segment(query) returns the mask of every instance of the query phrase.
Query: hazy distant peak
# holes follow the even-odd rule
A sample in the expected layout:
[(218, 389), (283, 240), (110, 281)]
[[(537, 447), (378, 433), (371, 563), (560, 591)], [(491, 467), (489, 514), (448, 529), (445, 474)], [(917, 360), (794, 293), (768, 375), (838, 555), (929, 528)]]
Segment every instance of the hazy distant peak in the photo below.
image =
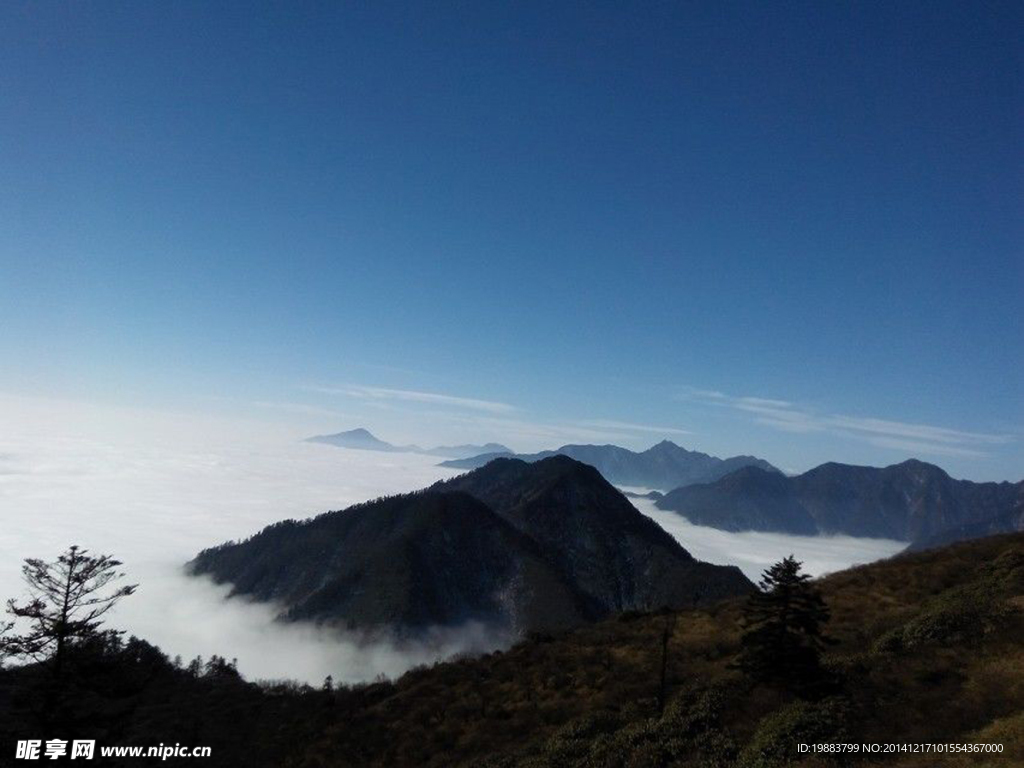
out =
[(898, 464), (887, 467), (886, 470), (902, 470), (912, 472), (924, 473), (947, 477), (950, 477), (946, 471), (939, 466), (914, 458), (910, 458)]
[(650, 451), (657, 449), (671, 448), (683, 450), (687, 450), (672, 441), (668, 439), (663, 439), (657, 443), (647, 450)]
[(306, 442), (321, 443), (343, 448), (389, 452), (401, 451), (405, 450), (379, 439), (367, 429), (361, 427), (350, 430), (331, 434), (319, 435), (307, 438)]
[(466, 458), (482, 454), (512, 454), (511, 448), (499, 443), (489, 442), (481, 445), (471, 444), (465, 444), (449, 446), (440, 446), (422, 451), (429, 454), (452, 459)]
[[(645, 451), (637, 452), (615, 445), (564, 445), (557, 449), (531, 454), (517, 454), (516, 458), (531, 462), (557, 455), (565, 455), (596, 468), (608, 481), (617, 485), (669, 490), (694, 483), (711, 482), (745, 465), (753, 464), (767, 471), (778, 472), (776, 468), (763, 459), (747, 456), (723, 459), (682, 448), (669, 440), (663, 440)], [(465, 459), (443, 462), (442, 466), (463, 469), (477, 469), (498, 457), (494, 454), (485, 454)]]
[(760, 466), (754, 465), (745, 465), (715, 482), (726, 483), (734, 483), (738, 480), (746, 478), (755, 478), (759, 480), (763, 479), (769, 482), (775, 482), (784, 481), (787, 476), (780, 472), (766, 469)]
[(451, 446), (441, 446), (425, 449), (415, 445), (395, 445), (379, 439), (365, 428), (359, 427), (354, 429), (337, 433), (314, 436), (306, 439), (306, 442), (321, 443), (343, 448), (389, 452), (422, 453), (452, 459), (460, 459), (484, 453), (493, 453), (510, 454), (511, 450), (503, 445), (493, 442), (480, 445), (470, 444)]

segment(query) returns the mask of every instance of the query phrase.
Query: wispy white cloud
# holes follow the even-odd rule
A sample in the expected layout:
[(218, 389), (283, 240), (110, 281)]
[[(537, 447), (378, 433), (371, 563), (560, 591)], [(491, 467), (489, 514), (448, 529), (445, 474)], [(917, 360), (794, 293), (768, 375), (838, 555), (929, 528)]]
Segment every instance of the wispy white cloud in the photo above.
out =
[(962, 431), (941, 427), (872, 418), (860, 418), (837, 415), (830, 418), (835, 426), (871, 434), (900, 437), (938, 443), (959, 444), (981, 444), (994, 445), (1012, 443), (1014, 438), (1008, 435), (978, 433)]
[(983, 457), (989, 455), (984, 449), (1016, 442), (1014, 435), (964, 431), (933, 425), (823, 412), (788, 401), (748, 396), (734, 396), (707, 390), (689, 389), (682, 395), (686, 399), (729, 408), (749, 414), (756, 423), (783, 431), (797, 433), (826, 433), (862, 441), (879, 447), (925, 454), (966, 457)]
[(586, 425), (579, 422), (549, 422), (509, 416), (482, 414), (428, 412), (423, 415), (442, 419), (449, 424), (458, 424), (475, 434), (498, 435), (501, 441), (525, 451), (551, 449), (567, 443), (598, 443), (629, 440), (633, 435), (625, 431)]
[(345, 415), (337, 410), (319, 407), (303, 403), (299, 403), (282, 401), (266, 401), (259, 400), (252, 401), (252, 405), (258, 408), (312, 416), (320, 416), (337, 417)]
[(411, 390), (395, 389), (358, 385), (345, 385), (337, 387), (311, 386), (303, 388), (308, 391), (323, 394), (345, 396), (371, 401), (392, 400), (448, 406), (492, 413), (510, 413), (517, 410), (514, 406), (505, 403), (438, 393), (434, 393)]
[(601, 429), (624, 430), (630, 432), (661, 434), (692, 435), (691, 431), (674, 427), (642, 424), (605, 419), (576, 421), (582, 427), (593, 427)]
[(430, 408), (416, 407), (415, 418), (430, 420), (436, 437), (438, 427), (450, 434), (447, 441), (499, 440), (526, 450), (550, 449), (569, 443), (634, 443), (642, 435), (692, 435), (690, 431), (674, 426), (647, 424), (611, 419), (561, 419), (547, 420), (533, 417), (525, 410), (507, 403), (434, 392), (388, 388), (356, 384), (308, 385), (300, 387), (303, 391), (316, 394), (357, 399), (365, 406), (377, 409), (402, 411), (412, 406), (434, 406)]
[(417, 410), (417, 417), (433, 417), (438, 424), (450, 425), (459, 424), (471, 429), (469, 439), (481, 439), (470, 435), (477, 434), (513, 443), (517, 442), (539, 449), (553, 448), (566, 443), (585, 442), (636, 441), (641, 434), (686, 436), (694, 433), (681, 427), (658, 424), (646, 424), (614, 419), (559, 419), (548, 421), (529, 417), (528, 412), (508, 403), (435, 392), (389, 388), (357, 384), (309, 385), (300, 387), (304, 391), (315, 394), (358, 399), (367, 406), (384, 409), (402, 409), (402, 404), (440, 406), (443, 410)]
[(726, 394), (716, 390), (710, 390), (694, 388), (686, 388), (686, 394), (695, 398), (710, 399), (719, 399), (724, 400), (729, 398)]
[(748, 396), (748, 397), (737, 398), (744, 406), (753, 409), (786, 409), (794, 407), (791, 402), (782, 400)]
[(918, 441), (886, 437), (872, 437), (865, 440), (871, 444), (880, 447), (911, 453), (917, 453), (956, 457), (981, 458), (989, 455), (982, 451), (966, 448), (962, 448), (946, 445), (939, 445)]
[(745, 412), (753, 414), (756, 422), (788, 432), (805, 433), (824, 431), (827, 427), (811, 413), (794, 407), (790, 402), (753, 397), (737, 397), (735, 398), (718, 398), (713, 401), (716, 405), (726, 405)]

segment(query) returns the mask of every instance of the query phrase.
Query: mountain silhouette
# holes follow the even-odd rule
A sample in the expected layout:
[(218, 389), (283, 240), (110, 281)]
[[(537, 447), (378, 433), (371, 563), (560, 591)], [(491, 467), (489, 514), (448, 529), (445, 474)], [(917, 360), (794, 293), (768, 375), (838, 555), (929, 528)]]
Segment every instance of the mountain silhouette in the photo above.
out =
[(283, 619), (306, 619), (353, 628), (389, 628), (405, 633), (478, 621), (518, 636), (526, 632), (560, 630), (622, 611), (657, 607), (703, 605), (753, 588), (737, 568), (698, 562), (667, 533), (638, 511), (594, 469), (564, 456), (531, 463), (507, 459), (419, 492), (380, 499), (299, 522), (289, 520), (270, 526), (246, 541), (205, 549), (188, 565), (190, 571), (232, 584), (232, 593), (281, 605)]
[(937, 466), (916, 460), (881, 468), (826, 463), (798, 476), (787, 477), (749, 466), (714, 482), (677, 488), (655, 502), (659, 508), (678, 512), (694, 523), (732, 531), (749, 530), (772, 531), (799, 534), (843, 534), (921, 542), (947, 543), (964, 538), (1024, 529), (1024, 482), (979, 483), (954, 479)]

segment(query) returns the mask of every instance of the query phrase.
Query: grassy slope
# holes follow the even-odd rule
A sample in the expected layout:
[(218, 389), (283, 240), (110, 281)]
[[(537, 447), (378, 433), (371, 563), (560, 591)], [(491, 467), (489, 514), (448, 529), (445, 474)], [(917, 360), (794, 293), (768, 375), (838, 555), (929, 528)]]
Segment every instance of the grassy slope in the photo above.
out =
[[(1024, 533), (959, 544), (941, 550), (917, 553), (835, 574), (819, 582), (834, 615), (828, 631), (839, 641), (830, 651), (829, 664), (846, 678), (844, 694), (808, 705), (771, 689), (750, 686), (730, 665), (738, 648), (741, 600), (677, 614), (670, 644), (668, 704), (660, 717), (656, 707), (661, 632), (674, 614), (630, 614), (553, 638), (532, 638), (507, 651), (412, 671), (397, 681), (329, 692), (255, 686), (231, 677), (196, 677), (170, 665), (157, 651), (110, 657), (92, 671), (84, 672), (82, 692), (70, 698), (90, 718), (79, 736), (110, 744), (190, 743), (214, 746), (208, 766), (493, 766), (727, 766), (768, 768), (797, 758), (795, 743), (846, 740), (861, 742), (1001, 742), (1007, 751), (996, 757), (879, 756), (856, 764), (915, 766), (1024, 766)], [(38, 669), (0, 671), (0, 765), (12, 751), (14, 738), (38, 738), (41, 731), (30, 718)], [(826, 759), (810, 758), (803, 765), (832, 765)]]
[[(680, 612), (670, 645), (670, 702), (663, 717), (656, 716), (659, 640), (666, 615), (627, 616), (577, 631), (556, 640), (524, 642), (507, 652), (409, 673), (397, 682), (393, 694), (333, 727), (296, 762), (303, 765), (340, 765), (364, 762), (380, 765), (476, 765), (486, 758), (495, 765), (774, 765), (796, 757), (792, 745), (798, 741), (921, 742), (1000, 741), (1017, 756), (942, 758), (943, 765), (1007, 765), (1024, 759), (1024, 534), (959, 544), (939, 551), (912, 554), (835, 574), (819, 582), (834, 615), (828, 631), (838, 641), (829, 654), (830, 665), (845, 675), (845, 694), (808, 707), (778, 692), (749, 686), (729, 665), (738, 649), (740, 602), (729, 602), (711, 611)], [(880, 765), (935, 765), (936, 756), (899, 755), (875, 758)]]

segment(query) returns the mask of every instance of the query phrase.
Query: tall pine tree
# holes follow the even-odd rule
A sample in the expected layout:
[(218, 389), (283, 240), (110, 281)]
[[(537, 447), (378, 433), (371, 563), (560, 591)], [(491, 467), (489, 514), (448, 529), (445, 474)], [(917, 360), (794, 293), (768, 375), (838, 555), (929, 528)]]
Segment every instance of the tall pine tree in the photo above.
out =
[(821, 652), (830, 641), (823, 633), (823, 626), (829, 621), (829, 610), (818, 590), (810, 581), (810, 575), (801, 572), (801, 564), (792, 555), (766, 569), (757, 591), (749, 598), (744, 610), (742, 645), (739, 666), (751, 679), (804, 694), (812, 693), (825, 682), (826, 676), (820, 662)]

